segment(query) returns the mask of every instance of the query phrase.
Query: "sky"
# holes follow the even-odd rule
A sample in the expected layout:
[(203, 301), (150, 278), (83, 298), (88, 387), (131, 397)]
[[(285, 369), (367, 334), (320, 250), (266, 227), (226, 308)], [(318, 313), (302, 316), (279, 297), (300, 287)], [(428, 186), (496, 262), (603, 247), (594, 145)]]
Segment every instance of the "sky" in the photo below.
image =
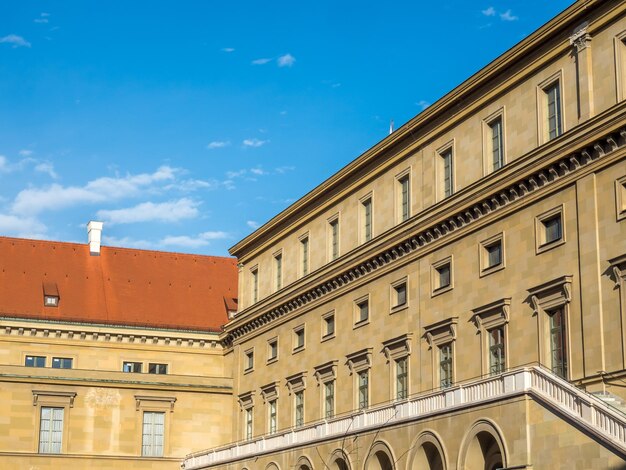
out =
[(66, 0), (62, 1), (8, 0), (0, 1), (0, 236), (6, 236), (87, 243), (86, 223), (91, 220), (104, 221), (103, 245), (227, 256), (229, 248), (388, 135), (391, 119), (398, 128), (571, 4), (569, 0), (440, 1), (250, 1), (180, 0), (124, 1)]

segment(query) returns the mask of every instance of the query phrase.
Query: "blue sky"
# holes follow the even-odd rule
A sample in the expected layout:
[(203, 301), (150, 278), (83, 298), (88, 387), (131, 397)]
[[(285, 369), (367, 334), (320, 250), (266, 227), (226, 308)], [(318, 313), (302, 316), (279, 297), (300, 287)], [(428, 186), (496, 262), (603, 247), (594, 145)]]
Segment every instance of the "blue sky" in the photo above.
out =
[(387, 135), (391, 118), (398, 127), (567, 7), (571, 1), (472, 1), (412, 2), (330, 1), (302, 2), (132, 1), (6, 1), (0, 3), (0, 235), (86, 243), (86, 222), (102, 219), (104, 244), (226, 256), (228, 248)]

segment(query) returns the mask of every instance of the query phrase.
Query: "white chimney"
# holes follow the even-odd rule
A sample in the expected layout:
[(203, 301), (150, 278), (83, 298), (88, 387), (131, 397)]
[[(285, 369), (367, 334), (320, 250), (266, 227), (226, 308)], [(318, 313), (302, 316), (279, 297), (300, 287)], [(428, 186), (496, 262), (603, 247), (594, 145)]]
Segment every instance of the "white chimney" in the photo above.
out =
[(95, 256), (99, 256), (100, 252), (101, 244), (101, 237), (103, 225), (103, 222), (91, 221), (87, 224), (88, 232), (88, 241), (89, 245), (90, 255)]

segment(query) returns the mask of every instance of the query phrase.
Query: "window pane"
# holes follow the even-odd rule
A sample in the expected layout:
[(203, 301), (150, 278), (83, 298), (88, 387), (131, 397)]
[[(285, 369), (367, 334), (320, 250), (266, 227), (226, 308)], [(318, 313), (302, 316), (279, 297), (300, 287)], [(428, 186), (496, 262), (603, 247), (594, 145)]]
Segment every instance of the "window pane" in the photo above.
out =
[(39, 443), (39, 453), (61, 453), (62, 447), (63, 421), (64, 419), (64, 408), (58, 408), (42, 407), (41, 410)]
[(488, 267), (499, 266), (502, 262), (502, 247), (500, 242), (498, 242), (486, 247), (487, 252), (488, 256)]
[(438, 288), (442, 288), (446, 287), (450, 285), (450, 266), (451, 265), (447, 264), (446, 265), (438, 267), (436, 269), (438, 273), (438, 278), (439, 283)]
[(358, 376), (359, 385), (358, 390), (358, 395), (359, 409), (364, 409), (368, 407), (368, 396), (369, 380), (369, 376), (368, 371), (361, 371)]
[(308, 260), (309, 254), (309, 242), (308, 237), (303, 239), (302, 238), (301, 244), (302, 242), (302, 274), (307, 276), (309, 268), (308, 265), (309, 264)]
[(396, 306), (400, 306), (406, 304), (406, 284), (400, 284), (394, 288), (396, 292)]
[(561, 217), (560, 214), (543, 221), (545, 233), (545, 243), (549, 243), (560, 240), (562, 236)]
[(409, 177), (407, 176), (400, 180), (401, 190), (401, 220), (404, 221), (408, 219), (410, 215), (409, 206)]
[(358, 320), (359, 322), (368, 320), (369, 314), (369, 302), (367, 301), (363, 301), (358, 304), (358, 308), (359, 314)]
[(502, 167), (503, 163), (503, 148), (502, 127), (502, 123), (501, 119), (497, 119), (497, 120), (490, 124), (492, 136), (491, 142), (492, 146), (492, 167), (493, 171), (494, 171)]

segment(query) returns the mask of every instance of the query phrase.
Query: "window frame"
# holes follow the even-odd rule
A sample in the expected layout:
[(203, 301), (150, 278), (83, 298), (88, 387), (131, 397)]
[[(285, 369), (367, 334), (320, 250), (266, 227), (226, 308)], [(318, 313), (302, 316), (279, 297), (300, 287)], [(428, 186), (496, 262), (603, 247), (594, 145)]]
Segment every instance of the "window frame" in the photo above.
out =
[(279, 351), (279, 340), (277, 336), (275, 336), (267, 341), (268, 349), (268, 353), (266, 363), (270, 364), (278, 361)]
[[(141, 454), (142, 457), (163, 457), (165, 454), (166, 426), (166, 422), (167, 414), (165, 411), (149, 410), (142, 410), (142, 431)], [(146, 445), (145, 441), (146, 431), (145, 427), (146, 425), (146, 415), (151, 415), (154, 417), (161, 416), (163, 421), (161, 425), (162, 425), (162, 435), (161, 452), (159, 453), (154, 450), (154, 449), (150, 452), (146, 453)], [(152, 431), (153, 431), (150, 435), (154, 438), (155, 433), (154, 432), (155, 423), (153, 421), (152, 426)], [(152, 443), (150, 447), (154, 447), (154, 443)]]
[[(74, 358), (72, 357), (54, 357), (53, 355), (51, 362), (51, 368), (58, 369), (73, 369), (74, 367)], [(59, 361), (60, 362), (60, 366), (59, 367), (55, 367), (55, 360)], [(69, 361), (69, 367), (63, 367), (68, 363), (65, 361)]]
[[(506, 268), (505, 242), (505, 236), (503, 231), (499, 233), (479, 242), (478, 252), (479, 262), (479, 276), (483, 277)], [(491, 266), (489, 258), (490, 253), (489, 248), (499, 243), (500, 249), (500, 262)]]
[[(143, 373), (143, 362), (139, 361), (135, 361), (126, 360), (122, 361), (122, 372), (127, 373)], [(132, 364), (134, 366), (139, 365), (139, 371), (131, 370), (125, 370), (125, 366), (128, 364)]]
[[(455, 140), (452, 139), (435, 151), (436, 166), (437, 200), (438, 202), (442, 201), (452, 196), (456, 193), (455, 160), (456, 151), (455, 148)], [(447, 155), (449, 155), (449, 174), (446, 170), (446, 165)], [(449, 180), (449, 185), (446, 185), (446, 180)]]
[(473, 315), (471, 319), (478, 331), (480, 339), (481, 363), (481, 376), (492, 375), (491, 351), (490, 336), (493, 329), (502, 329), (503, 333), (503, 345), (502, 345), (504, 360), (503, 366), (504, 370), (508, 369), (509, 352), (508, 341), (508, 326), (510, 311), (511, 298), (507, 297), (495, 301), (472, 310)]
[[(453, 256), (451, 255), (431, 264), (431, 298), (454, 289), (454, 283)], [(441, 285), (441, 269), (447, 266), (449, 270), (449, 283), (446, 285)]]
[(259, 300), (259, 266), (258, 264), (250, 268), (250, 272), (251, 290), (250, 289), (251, 295), (251, 304), (256, 304)]
[(328, 261), (331, 262), (336, 260), (341, 256), (340, 239), (340, 215), (341, 214), (337, 213), (327, 219), (327, 237), (328, 243), (327, 247), (328, 251)]
[[(305, 324), (301, 324), (293, 328), (293, 346), (292, 353), (298, 353), (306, 348), (306, 337)], [(299, 339), (302, 338), (302, 341)]]
[(371, 191), (359, 199), (359, 235), (360, 243), (363, 244), (371, 241), (374, 237), (373, 195)]
[[(566, 236), (565, 211), (564, 204), (561, 204), (553, 208), (540, 214), (535, 217), (535, 232), (536, 254), (540, 254), (562, 245), (566, 242)], [(556, 218), (560, 218), (560, 224), (561, 238), (550, 241), (546, 241), (546, 232), (547, 228), (545, 223)]]
[[(370, 306), (370, 297), (369, 293), (354, 300), (353, 305), (353, 328), (358, 328), (365, 325), (369, 324), (371, 315)], [(363, 305), (367, 306), (366, 307), (367, 314), (363, 319)]]
[[(483, 176), (485, 176), (499, 170), (507, 164), (506, 134), (505, 115), (506, 117), (505, 107), (503, 106), (482, 120), (482, 136), (483, 158)], [(500, 125), (500, 166), (494, 169), (493, 148), (493, 126), (498, 121)]]
[(298, 238), (300, 245), (299, 244), (300, 258), (299, 269), (300, 277), (304, 277), (310, 273), (310, 235), (308, 231)]
[[(155, 363), (149, 362), (148, 365), (147, 372), (148, 374), (159, 375), (166, 375), (170, 374), (170, 364), (168, 363)], [(150, 370), (152, 366), (156, 366), (156, 370), (154, 373)], [(159, 371), (163, 366), (164, 368), (164, 372), (159, 372)]]
[[(404, 277), (395, 281), (390, 284), (390, 314), (392, 314), (409, 308), (409, 284), (408, 276), (404, 276)], [(399, 304), (400, 296), (398, 288), (404, 287), (404, 302)]]
[[(411, 166), (410, 166), (395, 176), (396, 194), (396, 223), (400, 224), (411, 218)], [(406, 183), (406, 199), (405, 196), (405, 181)]]
[(622, 176), (622, 177), (615, 180), (615, 192), (616, 214), (616, 221), (621, 221), (626, 219), (626, 176)]
[(251, 348), (244, 351), (244, 359), (243, 370), (244, 374), (250, 373), (250, 372), (254, 371), (254, 367), (255, 363), (254, 358), (254, 348)]
[[(47, 356), (44, 356), (32, 354), (25, 354), (23, 364), (24, 362), (24, 367), (35, 368), (45, 368), (46, 366), (47, 360)], [(36, 361), (40, 359), (43, 359), (43, 365), (37, 365)], [(29, 358), (33, 358), (33, 365), (28, 365), (28, 362), (27, 364)]]
[[(567, 128), (565, 116), (564, 112), (565, 108), (564, 101), (563, 70), (560, 69), (554, 73), (537, 85), (537, 125), (538, 145), (541, 145), (557, 138), (565, 133)], [(554, 87), (557, 87), (559, 91), (559, 102), (556, 109), (559, 123), (558, 133), (552, 138), (550, 136), (548, 91)]]
[[(323, 342), (335, 338), (336, 334), (336, 321), (335, 310), (333, 310), (322, 315), (321, 319), (322, 323), (322, 327), (321, 332), (322, 332), (321, 341)], [(329, 319), (332, 319), (332, 331), (328, 331)]]

